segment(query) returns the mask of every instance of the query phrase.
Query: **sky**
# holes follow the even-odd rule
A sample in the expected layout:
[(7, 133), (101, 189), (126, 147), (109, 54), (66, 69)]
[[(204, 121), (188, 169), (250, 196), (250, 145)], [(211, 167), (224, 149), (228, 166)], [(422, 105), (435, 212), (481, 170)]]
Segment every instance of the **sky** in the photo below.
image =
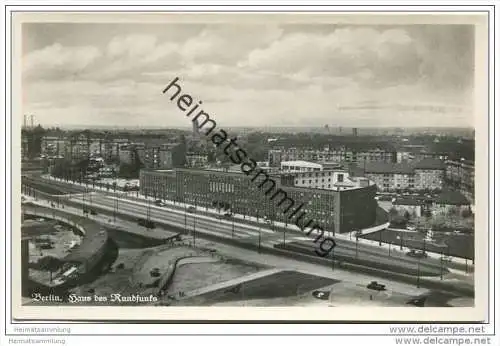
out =
[(35, 114), (37, 122), (43, 125), (75, 126), (189, 127), (191, 122), (162, 91), (175, 77), (179, 77), (182, 91), (203, 102), (203, 108), (220, 126), (340, 126), (349, 127), (398, 126), (402, 127), (433, 126), (473, 126), (474, 27), (466, 25), (439, 25), (375, 26), (316, 24), (205, 24), (172, 23), (158, 24), (122, 23), (111, 24), (85, 23), (24, 23), (22, 29), (22, 68), (23, 114)]

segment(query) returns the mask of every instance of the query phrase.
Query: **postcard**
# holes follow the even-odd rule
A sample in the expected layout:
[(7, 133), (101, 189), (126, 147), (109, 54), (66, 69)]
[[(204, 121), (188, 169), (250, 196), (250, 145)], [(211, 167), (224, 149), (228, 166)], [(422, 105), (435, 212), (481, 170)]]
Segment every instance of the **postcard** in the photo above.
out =
[(483, 321), (487, 319), (489, 258), (488, 197), (488, 17), (477, 13), (192, 13), (47, 12), (14, 13), (12, 33), (12, 171), (13, 207), (11, 241), (12, 284), (10, 288), (13, 320), (97, 321), (384, 321)]

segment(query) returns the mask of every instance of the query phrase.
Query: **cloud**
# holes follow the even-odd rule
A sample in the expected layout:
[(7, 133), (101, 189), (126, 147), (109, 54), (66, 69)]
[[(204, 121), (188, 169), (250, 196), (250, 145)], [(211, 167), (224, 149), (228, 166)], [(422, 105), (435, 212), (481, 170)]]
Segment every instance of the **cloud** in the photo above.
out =
[[(392, 124), (398, 115), (417, 124), (430, 115), (429, 122), (454, 124), (453, 113), (457, 112), (459, 121), (466, 122), (472, 96), (464, 86), (470, 85), (469, 78), (461, 76), (471, 74), (471, 64), (468, 55), (458, 53), (469, 50), (461, 41), (461, 37), (450, 28), (441, 32), (439, 28), (423, 31), (413, 27), (322, 26), (315, 29), (305, 25), (294, 26), (209, 24), (201, 27), (176, 40), (176, 35), (144, 30), (140, 33), (116, 35), (117, 30), (102, 31), (103, 37), (82, 39), (76, 34), (74, 42), (54, 43), (29, 53), (24, 58), (23, 90), (26, 109), (49, 118), (65, 114), (64, 121), (100, 123), (104, 118), (125, 123), (149, 123), (185, 125), (185, 119), (177, 115), (178, 111), (160, 91), (174, 78), (181, 77), (183, 89), (205, 104), (222, 121), (230, 125), (245, 124), (261, 125), (270, 123), (291, 124), (303, 121), (361, 125), (370, 122)], [(176, 25), (160, 27), (164, 30), (178, 30)], [(64, 42), (55, 37), (51, 42)]]
[(370, 28), (340, 28), (329, 34), (313, 33), (294, 33), (286, 35), (266, 48), (254, 50), (248, 54), (247, 58), (238, 63), (239, 67), (257, 71), (267, 70), (285, 74), (305, 74), (311, 77), (351, 77), (360, 82), (377, 82), (400, 81), (418, 78), (418, 53), (414, 47), (412, 39), (405, 30), (400, 29), (378, 30)]
[(83, 73), (89, 70), (92, 65), (101, 57), (101, 53), (97, 47), (89, 46), (65, 47), (57, 43), (30, 53), (23, 60), (23, 75), (27, 78), (54, 78), (72, 75), (76, 73)]

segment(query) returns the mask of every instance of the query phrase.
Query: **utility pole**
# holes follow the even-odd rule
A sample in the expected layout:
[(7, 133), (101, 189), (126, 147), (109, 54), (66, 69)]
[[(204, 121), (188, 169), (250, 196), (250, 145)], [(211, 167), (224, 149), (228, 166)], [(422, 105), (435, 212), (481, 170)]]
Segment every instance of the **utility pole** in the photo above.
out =
[(358, 234), (356, 234), (356, 260), (358, 257), (358, 243), (359, 239)]
[(195, 208), (193, 218), (193, 246), (196, 246), (196, 218), (197, 206), (197, 202), (195, 199)]
[(419, 256), (417, 263), (417, 288), (420, 288), (420, 258)]
[(235, 233), (234, 224), (234, 216), (231, 216), (232, 224), (232, 238), (234, 238), (234, 231)]
[(259, 227), (258, 232), (259, 230), (258, 237), (258, 252), (261, 253), (261, 226), (259, 222)]
[(193, 217), (193, 246), (196, 246), (196, 212), (195, 210)]
[(335, 260), (334, 251), (334, 247), (332, 247), (332, 271), (334, 271), (335, 267)]
[(443, 280), (443, 251), (441, 251), (440, 264), (440, 279)]

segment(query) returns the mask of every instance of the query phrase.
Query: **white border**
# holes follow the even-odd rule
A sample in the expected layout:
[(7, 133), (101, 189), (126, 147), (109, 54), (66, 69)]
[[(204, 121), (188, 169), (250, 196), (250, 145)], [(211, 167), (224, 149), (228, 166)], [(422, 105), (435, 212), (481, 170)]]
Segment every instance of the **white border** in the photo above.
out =
[[(154, 334), (159, 332), (166, 333), (168, 328), (168, 333), (197, 334), (230, 333), (296, 333), (299, 331), (304, 334), (317, 333), (326, 333), (330, 334), (343, 333), (363, 334), (367, 333), (371, 334), (386, 333), (390, 330), (387, 325), (365, 325), (361, 328), (355, 325), (301, 325), (299, 330), (297, 325), (226, 325), (222, 327), (215, 325), (171, 325), (167, 328), (161, 325), (141, 325), (136, 328), (129, 325), (87, 325), (76, 324), (71, 325), (72, 333), (117, 333), (121, 334), (125, 332), (129, 333)], [(56, 7), (49, 10), (69, 10), (73, 11), (81, 9), (90, 10), (121, 10), (114, 7), (83, 8), (73, 7), (69, 8), (65, 7)], [(435, 7), (428, 8), (395, 6), (390, 8), (383, 8), (389, 10), (404, 10), (408, 11), (413, 9), (424, 10), (435, 10)], [(9, 262), (10, 258), (9, 247), (4, 248), (5, 244), (2, 242), (2, 248), (6, 251), (7, 259), (6, 268), (2, 269), (2, 273), (9, 275), (11, 265)], [(10, 128), (10, 118), (6, 116), (6, 125), (1, 127), (6, 135), (6, 140), (10, 145), (10, 134), (4, 131)], [(335, 8), (334, 10), (362, 10), (359, 7), (344, 7), (342, 8)], [(148, 11), (157, 10), (165, 10), (165, 7), (148, 7), (144, 9)], [(11, 206), (8, 205), (6, 219), (9, 224), (10, 216)], [(195, 9), (198, 10), (214, 10), (214, 8), (202, 6)], [(32, 10), (46, 10), (44, 7), (35, 6), (28, 9)], [(378, 8), (369, 6), (362, 9), (363, 10), (381, 10)], [(302, 7), (298, 8), (291, 7), (286, 10), (292, 10), (297, 9), (303, 11), (307, 9)], [(5, 63), (9, 64), (10, 57), (10, 53), (8, 50)], [(9, 101), (10, 91), (7, 84), (6, 92), (8, 92), (6, 100)], [(491, 253), (493, 256), (493, 242), (489, 244)], [(491, 105), (494, 95), (490, 95), (490, 109), (493, 110)], [(493, 167), (490, 167), (491, 180), (493, 180)], [(10, 181), (10, 171), (5, 178), (7, 182)], [(14, 8), (8, 10), (25, 10), (28, 8)], [(7, 114), (9, 114), (10, 106), (9, 102), (7, 102)], [(490, 292), (493, 292), (493, 283), (490, 282)], [(6, 296), (10, 296), (9, 287), (7, 287)], [(494, 129), (490, 127), (491, 135), (494, 136)], [(490, 154), (490, 162), (494, 162), (492, 159), (493, 150)], [(274, 9), (267, 7), (262, 10), (269, 11)], [(5, 191), (6, 197), (10, 197), (10, 192)], [(10, 242), (10, 234), (8, 233), (7, 244)], [(141, 8), (134, 7), (133, 10), (137, 12)], [(490, 218), (492, 220), (493, 210), (490, 210)], [(6, 277), (2, 275), (2, 286)], [(283, 7), (275, 8), (275, 10), (283, 10)], [(454, 7), (446, 7), (446, 10), (454, 9)], [(9, 145), (7, 148), (7, 154), (11, 150)], [(312, 10), (317, 11), (321, 9), (316, 7)], [(489, 144), (493, 145), (493, 136)], [(476, 7), (467, 8), (471, 10), (477, 9)], [(12, 325), (7, 329), (12, 332)], [(7, 273), (3, 272), (3, 269), (8, 269)], [(9, 199), (1, 198), (2, 202)], [(130, 10), (131, 8), (121, 7), (121, 8)], [(7, 167), (2, 167), (4, 173)], [(178, 10), (182, 10), (182, 7), (177, 7)], [(9, 33), (9, 28), (7, 28), (7, 36)], [(6, 316), (8, 321), (11, 316)], [(235, 8), (239, 11), (243, 8)], [(189, 10), (194, 10), (194, 8), (189, 8)], [(490, 37), (491, 42), (494, 37)], [(497, 268), (492, 266), (492, 270)], [(494, 91), (490, 89), (490, 93)]]

